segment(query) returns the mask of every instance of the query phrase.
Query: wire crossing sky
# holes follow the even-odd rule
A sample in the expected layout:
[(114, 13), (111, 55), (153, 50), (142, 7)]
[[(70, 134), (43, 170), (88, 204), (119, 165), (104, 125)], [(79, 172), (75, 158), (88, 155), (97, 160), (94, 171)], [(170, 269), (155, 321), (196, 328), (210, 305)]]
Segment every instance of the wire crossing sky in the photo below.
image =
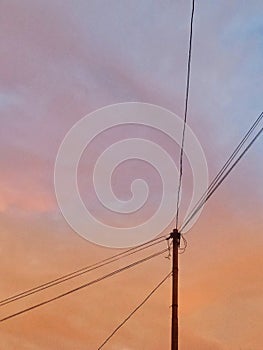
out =
[(184, 120), (184, 125), (183, 129), (182, 140), (180, 150), (180, 157), (179, 164), (180, 168), (179, 173), (179, 180), (177, 197), (176, 210), (176, 216), (175, 223), (176, 229), (178, 229), (179, 221), (179, 212), (180, 206), (179, 208), (181, 191), (183, 176), (183, 159), (184, 151), (185, 135), (187, 119), (188, 107), (189, 94), (190, 86), (191, 64), (192, 52), (193, 27), (195, 8), (195, 0), (193, 0), (192, 3), (192, 8), (190, 24), (189, 50), (188, 52), (187, 73), (186, 86), (185, 99)]
[[(137, 247), (132, 248), (122, 253), (117, 254), (111, 257), (88, 266), (44, 284), (0, 301), (0, 306), (2, 306), (38, 292), (83, 274), (121, 259), (163, 242), (168, 239), (165, 237), (159, 237)], [(192, 219), (196, 212), (211, 196), (222, 183), (250, 148), (263, 132), (263, 128), (262, 126), (246, 147), (243, 147), (255, 129), (260, 123), (263, 116), (263, 112), (260, 115), (248, 131), (218, 174), (211, 184), (206, 192), (197, 203), (197, 206), (184, 225), (186, 225)], [(0, 320), (2, 322), (14, 317), (22, 314), (61, 298), (82, 289), (101, 281), (125, 270), (147, 261), (169, 250), (165, 249), (133, 263), (92, 281), (73, 289), (63, 293), (55, 297), (15, 313)], [(146, 298), (139, 307), (141, 307), (172, 273), (169, 273)], [(106, 339), (106, 343), (111, 338), (111, 337)], [(130, 317), (129, 315), (128, 319), (125, 319), (124, 324)], [(239, 151), (241, 154), (237, 155)], [(138, 310), (136, 309), (132, 314)], [(106, 344), (103, 343), (102, 346)]]
[(137, 247), (131, 248), (121, 253), (116, 254), (108, 258), (102, 260), (98, 262), (69, 273), (63, 276), (57, 278), (51, 281), (49, 281), (40, 285), (19, 293), (10, 297), (4, 299), (0, 301), (0, 307), (21, 299), (44, 290), (62, 283), (93, 271), (117, 261), (124, 258), (137, 253), (146, 249), (152, 247), (165, 241), (167, 239), (164, 237), (158, 237), (150, 241)]
[[(135, 101), (158, 105), (175, 113), (183, 120), (185, 108), (186, 61), (189, 50), (189, 16), (192, 10), (191, 1), (103, 1), (61, 1), (1, 0), (0, 5), (0, 56), (1, 78), (0, 103), (1, 117), (0, 140), (0, 239), (1, 319), (41, 302), (41, 294), (48, 300), (57, 287), (66, 292), (64, 279), (73, 284), (78, 273), (82, 283), (91, 281), (87, 271), (94, 268), (92, 280), (98, 279), (103, 268), (112, 271), (158, 251), (162, 243), (167, 250), (165, 238), (174, 226), (168, 223), (161, 243), (157, 240), (136, 250), (114, 251), (94, 245), (78, 236), (66, 223), (58, 207), (54, 190), (54, 166), (58, 149), (67, 132), (84, 116), (98, 109), (112, 104)], [(181, 350), (195, 349), (236, 350), (262, 350), (262, 302), (263, 226), (262, 220), (263, 200), (263, 147), (260, 121), (237, 153), (237, 146), (262, 110), (263, 72), (262, 63), (263, 2), (259, 1), (205, 1), (195, 2), (194, 35), (192, 43), (191, 78), (191, 93), (187, 113), (187, 122), (202, 145), (208, 163), (211, 186), (185, 220), (184, 215), (191, 198), (193, 183), (191, 165), (184, 156), (179, 229), (184, 226), (211, 194), (200, 217), (187, 237), (189, 248), (181, 257), (180, 302)], [(148, 288), (164, 278), (169, 262), (161, 255), (147, 264), (142, 263), (124, 273), (95, 284), (86, 292), (85, 287), (70, 298), (61, 298), (59, 303), (50, 302), (47, 306), (1, 323), (0, 349), (42, 350), (94, 349), (131, 311), (131, 305), (137, 305), (149, 292)], [(113, 193), (122, 201), (130, 200), (132, 181), (142, 177), (149, 186), (149, 197), (142, 211), (122, 216), (108, 211), (101, 205), (92, 186), (92, 170), (97, 158), (113, 142), (132, 137), (155, 142), (169, 154), (177, 165), (180, 158), (180, 147), (155, 130), (132, 125), (129, 129), (120, 127), (102, 134), (83, 153), (79, 164), (78, 183), (82, 201), (101, 222), (120, 227), (139, 225), (157, 211), (162, 195), (162, 184), (154, 169), (141, 162), (124, 162), (112, 175)], [(107, 346), (115, 350), (148, 348), (154, 350), (170, 348), (169, 288), (168, 283), (162, 286), (151, 301), (144, 305), (145, 312), (138, 312)], [(247, 147), (247, 152), (237, 161)]]
[(119, 269), (109, 273), (103, 276), (72, 289), (58, 295), (52, 298), (48, 299), (44, 301), (17, 312), (0, 319), (0, 322), (4, 322), (10, 319), (35, 309), (41, 306), (46, 305), (52, 302), (64, 297), (68, 295), (76, 292), (84, 288), (86, 288), (107, 278), (109, 278), (113, 276), (118, 273), (122, 272), (137, 265), (145, 262), (160, 255), (165, 253), (169, 249), (164, 249), (162, 250), (157, 252), (137, 261), (130, 264)]
[(170, 277), (172, 273), (171, 272), (163, 278), (157, 285), (144, 299), (129, 315), (125, 318), (125, 320), (120, 323), (115, 329), (105, 340), (99, 347), (98, 350), (102, 349), (110, 340), (117, 332), (120, 328), (124, 326), (127, 321), (146, 303), (151, 297), (164, 283)]

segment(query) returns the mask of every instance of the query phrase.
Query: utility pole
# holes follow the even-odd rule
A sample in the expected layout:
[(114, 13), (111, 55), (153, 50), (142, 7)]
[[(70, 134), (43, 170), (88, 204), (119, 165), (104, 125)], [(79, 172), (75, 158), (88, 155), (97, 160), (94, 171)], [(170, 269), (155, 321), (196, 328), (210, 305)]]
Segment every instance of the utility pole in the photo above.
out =
[(171, 232), (170, 237), (172, 240), (173, 245), (172, 264), (172, 319), (171, 340), (171, 350), (178, 350), (178, 250), (180, 246), (180, 241), (181, 235), (178, 231), (177, 229), (174, 229), (172, 233)]

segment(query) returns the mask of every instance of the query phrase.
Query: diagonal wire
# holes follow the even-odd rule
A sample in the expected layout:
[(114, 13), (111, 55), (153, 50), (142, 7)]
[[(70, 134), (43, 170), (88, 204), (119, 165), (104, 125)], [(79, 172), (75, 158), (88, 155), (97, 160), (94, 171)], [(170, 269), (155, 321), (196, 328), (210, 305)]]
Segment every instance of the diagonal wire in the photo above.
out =
[(152, 259), (166, 252), (167, 252), (167, 248), (155, 253), (150, 255), (142, 259), (136, 261), (130, 264), (116, 270), (103, 276), (88, 282), (68, 291), (58, 295), (55, 297), (51, 298), (22, 310), (9, 315), (1, 319), (0, 318), (0, 323), (8, 320), (15, 317), (28, 312), (32, 310), (48, 304), (59, 299), (83, 289), (95, 284), (99, 282), (114, 276), (115, 275), (128, 269), (132, 268), (136, 266)]
[(119, 329), (123, 327), (128, 320), (147, 302), (150, 298), (172, 274), (172, 272), (171, 272), (167, 275), (166, 275), (164, 279), (160, 282), (158, 284), (145, 298), (127, 317), (117, 326), (114, 330), (99, 347), (98, 350), (101, 350), (118, 331)]
[(184, 223), (180, 229), (180, 231), (185, 228), (188, 224), (199, 211), (202, 207), (208, 200), (222, 183), (226, 178), (239, 162), (247, 152), (253, 144), (259, 137), (263, 131), (263, 128), (261, 128), (244, 150), (231, 166), (226, 172), (220, 179), (210, 192), (208, 193), (192, 213), (190, 216)]
[(88, 273), (95, 270), (117, 261), (144, 250), (161, 243), (166, 240), (166, 236), (161, 236), (141, 245), (129, 249), (123, 252), (117, 254), (98, 262), (77, 270), (75, 271), (37, 286), (29, 289), (0, 301), (0, 307), (21, 299), (44, 290), (51, 287), (55, 286), (67, 281)]
[[(261, 121), (263, 117), (263, 112), (262, 112), (255, 121), (250, 128), (228, 159), (224, 165), (213, 180), (207, 189), (201, 197), (197, 202), (191, 211), (186, 218), (184, 223), (183, 224), (180, 228), (180, 232), (183, 228), (187, 227), (186, 226), (192, 218), (192, 214), (194, 217), (196, 214), (200, 209), (200, 203), (202, 208), (203, 204), (204, 206), (205, 201), (204, 201), (206, 198), (216, 185), (218, 181), (219, 181), (221, 177), (230, 165), (251, 135)], [(198, 209), (196, 213), (196, 211), (197, 207)]]

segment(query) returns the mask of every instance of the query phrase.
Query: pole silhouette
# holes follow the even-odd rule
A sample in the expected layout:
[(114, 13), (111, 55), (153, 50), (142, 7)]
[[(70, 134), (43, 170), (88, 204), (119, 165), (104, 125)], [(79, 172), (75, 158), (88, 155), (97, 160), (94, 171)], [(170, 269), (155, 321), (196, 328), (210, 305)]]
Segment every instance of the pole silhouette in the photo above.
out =
[(180, 240), (181, 236), (177, 229), (174, 229), (172, 233), (171, 232), (170, 237), (172, 240), (173, 245), (172, 264), (172, 319), (171, 340), (171, 350), (178, 350), (178, 250), (180, 246)]

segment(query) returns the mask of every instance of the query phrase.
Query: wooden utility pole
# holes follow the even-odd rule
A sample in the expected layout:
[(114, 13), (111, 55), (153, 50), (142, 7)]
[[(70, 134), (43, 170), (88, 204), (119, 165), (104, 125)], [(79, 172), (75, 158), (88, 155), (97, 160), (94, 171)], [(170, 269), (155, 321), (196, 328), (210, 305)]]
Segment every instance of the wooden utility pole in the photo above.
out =
[(171, 350), (178, 350), (178, 250), (180, 246), (180, 240), (181, 236), (177, 229), (174, 229), (170, 236), (172, 240), (173, 244), (172, 265), (172, 319), (171, 340)]

